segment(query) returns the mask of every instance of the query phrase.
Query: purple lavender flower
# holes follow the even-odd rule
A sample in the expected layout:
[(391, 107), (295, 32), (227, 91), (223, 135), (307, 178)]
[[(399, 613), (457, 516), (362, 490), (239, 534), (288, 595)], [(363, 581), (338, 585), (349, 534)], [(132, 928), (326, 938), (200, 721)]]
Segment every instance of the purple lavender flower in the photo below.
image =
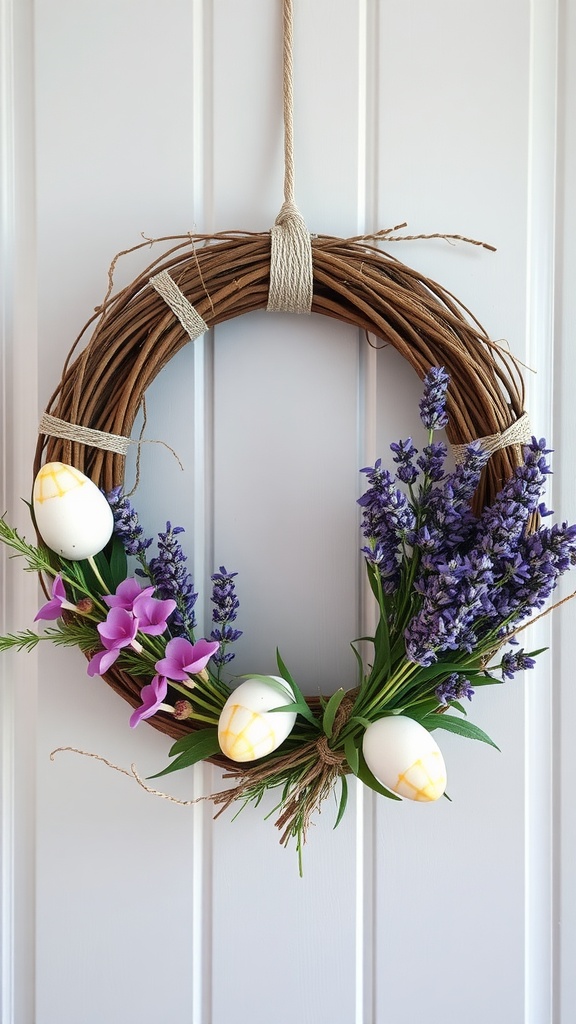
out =
[(442, 486), (432, 488), (423, 496), (422, 507), (425, 523), (423, 530), (414, 539), (414, 543), (426, 550), (434, 550), (448, 558), (453, 550), (466, 551), (470, 545), (477, 526), (477, 519), (470, 509), (475, 491), (479, 482), (481, 473), (489, 458), (489, 453), (482, 449), (479, 442), (473, 442), (467, 446), (462, 463), (458, 464), (453, 472), (447, 476)]
[(423, 425), (429, 430), (433, 431), (445, 427), (449, 421), (445, 408), (447, 390), (450, 378), (443, 367), (432, 367), (424, 378), (424, 392), (420, 402), (420, 415)]
[(531, 614), (532, 610), (543, 606), (557, 585), (558, 578), (576, 562), (576, 526), (565, 522), (560, 525), (556, 524), (549, 528), (542, 527), (537, 531), (520, 539), (516, 550), (507, 553), (507, 557), (499, 560), (498, 565), (501, 576), (498, 589), (495, 594), (494, 602), (497, 620), (506, 620), (514, 624)]
[(211, 634), (212, 639), (218, 642), (219, 646), (218, 653), (214, 655), (214, 663), (220, 667), (229, 662), (235, 657), (234, 653), (226, 650), (227, 646), (237, 640), (242, 635), (242, 631), (233, 628), (228, 624), (236, 620), (239, 603), (235, 589), (234, 579), (238, 573), (228, 573), (225, 566), (220, 566), (219, 571), (211, 576), (213, 587), (211, 600), (213, 604), (212, 620), (216, 625)]
[(420, 468), (431, 482), (437, 482), (443, 479), (445, 471), (445, 462), (447, 455), (447, 446), (442, 442), (434, 442), (425, 446), (420, 457), (418, 458), (417, 463)]
[(357, 500), (362, 509), (362, 533), (369, 541), (369, 545), (362, 548), (368, 562), (377, 567), (381, 577), (384, 594), (392, 594), (397, 587), (400, 577), (400, 565), (402, 545), (414, 529), (416, 522), (414, 512), (405, 494), (394, 486), (394, 478), (389, 471), (381, 469), (381, 462), (379, 458), (373, 467), (366, 467), (360, 471), (368, 476), (369, 489)]
[(524, 648), (517, 652), (508, 652), (503, 655), (500, 667), (502, 672), (502, 677), (512, 679), (516, 673), (520, 671), (532, 669), (536, 664), (535, 660), (524, 653)]
[(436, 687), (435, 691), (435, 695), (440, 705), (446, 706), (452, 702), (461, 700), (465, 698), (471, 700), (475, 691), (473, 690), (469, 680), (463, 676), (457, 673), (452, 673), (445, 680)]
[(463, 650), (470, 653), (479, 641), (475, 627), (477, 622), (482, 622), (493, 610), (490, 594), (493, 578), (490, 560), (484, 553), (474, 551), (465, 556), (454, 554), (450, 561), (445, 561), (441, 553), (425, 554), (422, 559), (422, 572), (415, 582), (415, 590), (422, 598), (421, 607), (409, 622), (404, 632), (407, 659), (424, 667), (436, 662), (439, 654), (447, 650)]
[(143, 687), (140, 694), (142, 702), (141, 706), (135, 709), (130, 718), (129, 724), (131, 728), (135, 728), (140, 722), (154, 715), (166, 697), (167, 691), (167, 678), (157, 675), (153, 677), (150, 683)]
[(393, 453), (393, 460), (399, 467), (396, 474), (398, 479), (404, 484), (411, 485), (415, 482), (418, 476), (418, 470), (415, 464), (415, 459), (418, 453), (410, 437), (405, 441), (400, 441), (396, 443), (391, 443), (390, 448)]
[(127, 553), (144, 559), (146, 550), (152, 543), (152, 539), (143, 538), (143, 529), (139, 522), (138, 515), (132, 506), (128, 498), (123, 495), (123, 490), (120, 486), (113, 489), (105, 495), (112, 510), (114, 521), (114, 532), (120, 538)]
[(193, 631), (196, 624), (194, 608), (197, 597), (191, 575), (187, 571), (187, 559), (176, 536), (184, 531), (182, 527), (172, 527), (170, 522), (166, 522), (166, 531), (158, 535), (158, 556), (152, 559), (149, 566), (150, 575), (155, 584), (159, 597), (166, 599), (173, 599), (177, 605), (170, 622), (171, 631), (180, 636), (185, 635), (193, 639)]
[(505, 561), (510, 557), (516, 544), (525, 532), (531, 516), (538, 510), (541, 492), (550, 469), (545, 457), (549, 452), (544, 439), (537, 440), (534, 436), (531, 443), (524, 448), (524, 463), (515, 470), (514, 474), (505, 484), (494, 500), (493, 504), (484, 509), (478, 522), (476, 544), (492, 555), (498, 556)]

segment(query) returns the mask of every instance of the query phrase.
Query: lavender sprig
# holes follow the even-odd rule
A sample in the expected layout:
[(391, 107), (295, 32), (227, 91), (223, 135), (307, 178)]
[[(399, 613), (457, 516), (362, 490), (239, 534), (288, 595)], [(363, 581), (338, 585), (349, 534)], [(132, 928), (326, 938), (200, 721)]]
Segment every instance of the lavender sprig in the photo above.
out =
[(443, 367), (432, 367), (424, 377), (424, 386), (423, 395), (420, 401), (420, 417), (423, 424), (429, 431), (434, 431), (445, 427), (448, 422), (448, 418), (445, 407), (448, 384), (450, 379)]
[(196, 622), (194, 607), (198, 595), (194, 590), (193, 580), (187, 569), (187, 559), (176, 536), (185, 531), (182, 527), (173, 527), (169, 521), (166, 524), (166, 531), (158, 534), (158, 555), (150, 561), (149, 567), (150, 577), (156, 588), (158, 595), (163, 599), (172, 599), (176, 601), (176, 609), (169, 621), (171, 632), (176, 635), (185, 636), (194, 641), (194, 629)]
[(127, 497), (123, 495), (122, 486), (118, 486), (107, 493), (106, 498), (112, 510), (114, 521), (114, 531), (121, 541), (127, 554), (138, 557), (147, 572), (147, 565), (145, 553), (152, 543), (152, 538), (144, 538), (143, 529), (139, 521), (138, 515)]
[(220, 668), (231, 661), (235, 656), (234, 652), (227, 651), (228, 645), (237, 641), (243, 632), (234, 628), (229, 624), (236, 620), (239, 603), (235, 589), (234, 579), (238, 573), (228, 573), (225, 566), (220, 566), (219, 571), (211, 576), (213, 584), (212, 598), (213, 608), (212, 620), (216, 625), (211, 634), (211, 638), (220, 642), (220, 648), (213, 657), (213, 662)]
[(441, 683), (435, 688), (435, 694), (440, 706), (444, 707), (455, 701), (461, 700), (465, 698), (471, 700), (475, 692), (472, 687), (470, 681), (466, 678), (456, 673), (452, 673)]
[(381, 470), (381, 462), (379, 458), (373, 467), (367, 467), (360, 471), (367, 475), (369, 488), (357, 502), (362, 508), (362, 532), (369, 542), (362, 550), (370, 564), (377, 568), (381, 579), (384, 594), (392, 595), (400, 582), (400, 567), (404, 543), (416, 524), (414, 512), (404, 493), (395, 487), (395, 480), (388, 470)]

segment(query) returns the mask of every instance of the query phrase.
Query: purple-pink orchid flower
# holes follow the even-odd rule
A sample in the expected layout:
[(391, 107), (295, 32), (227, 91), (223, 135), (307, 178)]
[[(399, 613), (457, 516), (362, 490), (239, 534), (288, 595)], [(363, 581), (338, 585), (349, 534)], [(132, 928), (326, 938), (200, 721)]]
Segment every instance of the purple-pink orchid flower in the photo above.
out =
[(200, 673), (205, 667), (211, 657), (215, 654), (219, 647), (219, 642), (201, 639), (193, 644), (185, 638), (177, 637), (168, 642), (165, 653), (166, 656), (155, 664), (156, 671), (162, 675), (176, 681), (186, 681), (189, 676)]
[(132, 613), (126, 609), (118, 607), (110, 610), (105, 621), (97, 626), (105, 650), (96, 653), (89, 662), (87, 671), (90, 676), (104, 674), (118, 658), (121, 650), (125, 647), (132, 646), (137, 650), (142, 649), (136, 644), (135, 639), (138, 628), (138, 621)]
[(141, 588), (137, 580), (129, 578), (119, 584), (114, 595), (105, 595), (104, 600), (110, 609), (105, 621), (97, 626), (104, 649), (96, 653), (89, 662), (87, 671), (90, 676), (104, 674), (118, 658), (122, 649), (130, 646), (139, 653), (142, 649), (136, 638), (138, 632), (156, 636), (161, 635), (167, 629), (167, 620), (177, 606), (174, 600), (160, 600), (152, 597), (153, 587)]
[(154, 715), (166, 697), (168, 684), (166, 677), (159, 675), (155, 675), (151, 682), (143, 687), (140, 694), (142, 702), (141, 706), (134, 710), (130, 718), (130, 727), (133, 728), (137, 726), (139, 722)]
[(117, 587), (114, 595), (107, 595), (103, 597), (104, 602), (111, 608), (116, 607), (121, 607), (131, 611), (136, 600), (143, 597), (148, 597), (152, 595), (154, 591), (154, 586), (142, 588), (134, 576), (122, 581)]
[(121, 608), (133, 614), (138, 621), (138, 630), (149, 635), (160, 635), (166, 630), (167, 620), (176, 608), (176, 603), (173, 599), (162, 600), (152, 597), (154, 590), (153, 586), (141, 588), (137, 580), (132, 576), (121, 582), (118, 586), (114, 595), (106, 595), (103, 599), (110, 608)]
[(67, 600), (64, 584), (59, 573), (54, 579), (52, 587), (52, 598), (39, 609), (34, 621), (43, 620), (54, 620), (60, 617), (63, 610), (77, 611), (77, 606)]
[(143, 592), (141, 596), (134, 601), (132, 611), (138, 622), (138, 629), (143, 633), (151, 635), (160, 635), (165, 631), (168, 618), (176, 608), (176, 602), (172, 599), (161, 600), (154, 598)]

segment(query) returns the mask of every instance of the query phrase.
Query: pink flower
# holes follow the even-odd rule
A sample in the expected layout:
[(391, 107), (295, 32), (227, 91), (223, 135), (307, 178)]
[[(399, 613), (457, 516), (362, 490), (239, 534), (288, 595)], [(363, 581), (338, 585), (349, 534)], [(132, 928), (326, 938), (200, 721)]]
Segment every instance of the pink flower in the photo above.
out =
[(156, 675), (151, 682), (142, 688), (140, 696), (142, 701), (142, 705), (134, 710), (130, 718), (130, 727), (133, 728), (137, 726), (139, 722), (152, 716), (156, 712), (166, 696), (167, 692), (167, 679), (160, 675)]
[(131, 577), (124, 580), (119, 584), (114, 595), (107, 595), (103, 597), (104, 602), (111, 608), (116, 607), (120, 607), (132, 612), (134, 602), (139, 598), (152, 595), (154, 591), (154, 587), (152, 586), (142, 589), (135, 578)]
[(191, 675), (197, 674), (203, 670), (211, 658), (219, 648), (219, 643), (201, 639), (193, 644), (185, 638), (177, 637), (168, 642), (165, 653), (166, 657), (158, 661), (155, 666), (156, 671), (174, 680), (184, 681)]
[(168, 618), (176, 608), (176, 603), (173, 599), (161, 600), (149, 596), (147, 591), (142, 591), (140, 596), (134, 600), (132, 611), (138, 622), (138, 629), (145, 634), (154, 635), (160, 635), (166, 630)]
[(61, 576), (57, 575), (54, 579), (52, 587), (52, 599), (42, 606), (35, 617), (34, 621), (41, 620), (54, 620), (60, 618), (63, 608), (72, 611), (77, 611), (76, 606), (67, 600), (65, 588)]
[(138, 628), (138, 621), (127, 609), (116, 607), (111, 609), (105, 621), (99, 624), (97, 628), (100, 634), (104, 649), (93, 656), (88, 665), (87, 671), (90, 676), (101, 675), (106, 672), (117, 659), (122, 648), (135, 645), (135, 639)]

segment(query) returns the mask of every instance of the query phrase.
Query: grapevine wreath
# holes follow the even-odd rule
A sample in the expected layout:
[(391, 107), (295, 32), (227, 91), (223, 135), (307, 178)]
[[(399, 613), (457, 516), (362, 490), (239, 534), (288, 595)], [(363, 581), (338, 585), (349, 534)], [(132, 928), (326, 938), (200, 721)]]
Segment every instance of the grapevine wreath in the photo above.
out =
[[(390, 799), (431, 800), (445, 793), (445, 762), (431, 733), (442, 729), (492, 743), (466, 716), (464, 702), (478, 686), (501, 681), (534, 664), (533, 654), (514, 644), (525, 620), (545, 603), (560, 576), (576, 560), (576, 526), (547, 524), (540, 496), (548, 469), (545, 442), (532, 437), (524, 408), (523, 382), (514, 358), (490, 339), (471, 313), (445, 289), (379, 248), (391, 233), (349, 239), (309, 234), (294, 203), (290, 132), (286, 133), (285, 203), (271, 233), (232, 232), (161, 239), (169, 247), (126, 287), (114, 294), (111, 274), (108, 294), (75, 343), (42, 420), (34, 464), (33, 514), (40, 541), (32, 546), (2, 519), (0, 537), (52, 586), (37, 618), (55, 622), (40, 635), (30, 629), (0, 639), (0, 647), (32, 648), (42, 638), (83, 649), (91, 675), (99, 675), (134, 709), (131, 724), (145, 720), (175, 740), (164, 774), (206, 759), (218, 765), (235, 785), (210, 798), (223, 809), (235, 801), (258, 804), (267, 790), (275, 791), (282, 843), (294, 836), (300, 851), (311, 816), (339, 781), (338, 821), (344, 812), (349, 773)], [(352, 644), (357, 663), (357, 681), (348, 691), (305, 697), (278, 654), (278, 676), (253, 676), (239, 683), (226, 678), (237, 607), (233, 575), (222, 568), (213, 577), (214, 629), (199, 639), (191, 605), (192, 587), (175, 529), (159, 535), (158, 555), (150, 558), (135, 512), (123, 492), (125, 458), (135, 419), (150, 384), (182, 347), (221, 322), (262, 309), (316, 313), (348, 324), (398, 351), (424, 382), (420, 414), (427, 436), (418, 450), (411, 438), (391, 444), (393, 473), (378, 462), (364, 470), (368, 487), (359, 499), (366, 569), (379, 614), (375, 635)], [(74, 500), (91, 489), (106, 525), (83, 550), (70, 546), (79, 512)], [(446, 446), (433, 435), (445, 426), (456, 466), (448, 471)], [(291, 81), (285, 73), (285, 128)], [(70, 498), (72, 513), (52, 513)], [(86, 331), (94, 326), (89, 342), (81, 348)]]

